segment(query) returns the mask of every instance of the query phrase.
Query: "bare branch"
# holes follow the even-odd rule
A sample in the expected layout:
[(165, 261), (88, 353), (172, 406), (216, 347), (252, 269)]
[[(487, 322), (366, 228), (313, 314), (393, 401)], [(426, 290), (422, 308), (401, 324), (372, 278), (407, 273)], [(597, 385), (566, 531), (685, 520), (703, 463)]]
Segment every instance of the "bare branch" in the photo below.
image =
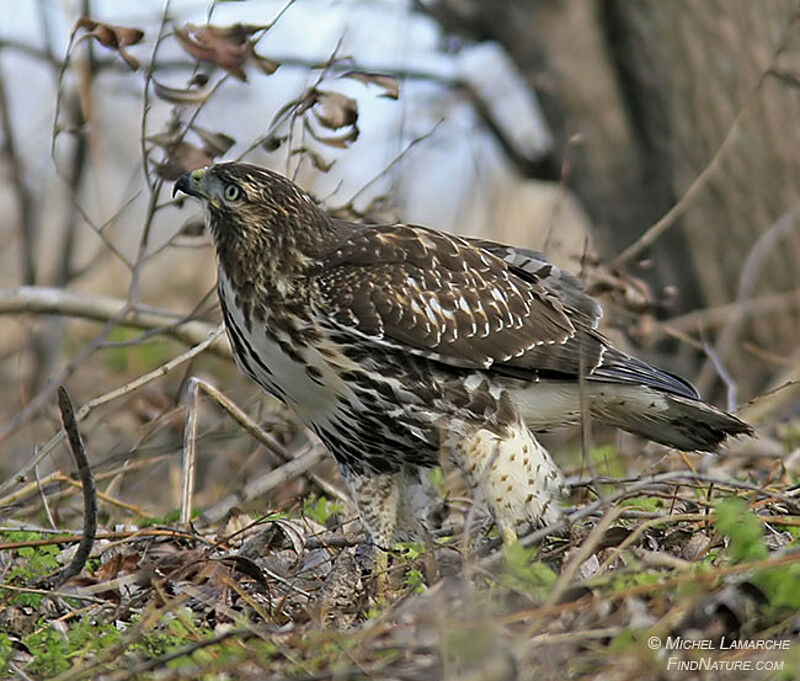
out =
[[(258, 442), (264, 446), (269, 452), (284, 462), (291, 462), (294, 457), (271, 435), (263, 429), (231, 400), (211, 384), (193, 376), (190, 380), (190, 401), (194, 402), (196, 398), (196, 389), (201, 389), (224, 410)], [(315, 484), (332, 497), (345, 501), (350, 500), (343, 492), (320, 476), (313, 473), (306, 474)]]
[(205, 524), (220, 522), (233, 507), (260, 497), (272, 490), (303, 474), (326, 457), (325, 449), (317, 445), (310, 445), (305, 451), (282, 466), (250, 482), (240, 491), (227, 497), (205, 511), (200, 517), (201, 522)]
[(793, 206), (759, 236), (742, 267), (738, 283), (735, 305), (713, 348), (714, 354), (709, 355), (710, 359), (702, 369), (696, 383), (701, 391), (709, 388), (715, 369), (714, 356), (721, 361), (726, 359), (744, 323), (745, 317), (745, 305), (751, 298), (759, 277), (769, 256), (780, 242), (796, 229), (800, 220), (800, 203)]
[[(131, 307), (121, 318), (120, 313), (126, 309), (126, 301), (117, 298), (90, 295), (61, 289), (45, 287), (18, 287), (14, 288), (0, 288), (0, 314), (54, 314), (106, 322), (115, 320), (124, 325), (145, 330), (156, 330), (188, 346), (193, 346), (203, 341), (216, 327), (212, 324), (196, 320), (188, 320), (182, 315), (141, 305)], [(230, 359), (232, 355), (226, 339), (218, 338), (209, 348), (210, 352), (218, 356)]]
[(84, 519), (82, 536), (76, 552), (68, 565), (46, 581), (50, 587), (56, 588), (81, 572), (90, 554), (95, 538), (97, 527), (97, 501), (95, 483), (78, 427), (71, 401), (67, 392), (63, 386), (58, 387), (58, 403), (64, 428), (73, 456), (75, 460), (82, 485), (84, 504)]
[(187, 415), (184, 427), (184, 436), (182, 456), (182, 469), (180, 503), (180, 516), (179, 521), (181, 525), (188, 525), (191, 520), (192, 503), (195, 481), (196, 445), (198, 398), (198, 381), (192, 377), (189, 382), (189, 403), (187, 407)]
[(36, 233), (34, 203), (33, 198), (25, 183), (23, 164), (20, 157), (13, 128), (4, 75), (0, 66), (0, 123), (3, 135), (3, 143), (2, 152), (10, 171), (20, 213), (18, 223), (22, 254), (22, 283), (29, 285), (35, 284), (36, 279), (34, 256)]

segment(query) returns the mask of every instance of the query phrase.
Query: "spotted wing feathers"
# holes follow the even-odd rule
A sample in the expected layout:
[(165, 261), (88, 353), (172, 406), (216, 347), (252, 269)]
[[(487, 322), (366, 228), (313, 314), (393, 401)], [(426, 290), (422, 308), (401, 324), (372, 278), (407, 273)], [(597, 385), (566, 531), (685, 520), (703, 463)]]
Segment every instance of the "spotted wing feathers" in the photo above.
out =
[(534, 272), (520, 277), (505, 260), (462, 239), (421, 227), (404, 225), (370, 227), (350, 235), (326, 260), (316, 279), (326, 313), (337, 325), (379, 343), (397, 347), (459, 367), (500, 369), (533, 379), (534, 372), (542, 370), (574, 375), (598, 365), (602, 352), (602, 341), (586, 322), (585, 315), (575, 315), (555, 290), (548, 289)]
[(570, 312), (583, 318), (583, 323), (593, 329), (597, 327), (603, 315), (602, 307), (587, 293), (583, 284), (579, 279), (549, 262), (546, 256), (539, 251), (507, 245), (483, 239), (466, 239), (469, 243), (496, 256), (506, 262), (511, 272), (517, 276), (528, 280), (533, 279), (559, 298)]

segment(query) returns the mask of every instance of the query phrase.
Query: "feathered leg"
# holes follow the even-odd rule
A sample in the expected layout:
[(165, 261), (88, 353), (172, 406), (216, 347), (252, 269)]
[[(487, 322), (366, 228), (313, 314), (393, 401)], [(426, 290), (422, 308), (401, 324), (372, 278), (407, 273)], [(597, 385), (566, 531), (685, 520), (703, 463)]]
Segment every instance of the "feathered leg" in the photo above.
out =
[(375, 570), (379, 583), (379, 591), (383, 591), (387, 585), (388, 551), (398, 539), (425, 541), (428, 535), (424, 520), (426, 515), (429, 501), (429, 490), (422, 484), (417, 471), (401, 470), (393, 473), (365, 474), (347, 474), (343, 476), (364, 525), (376, 547)]
[(481, 493), (492, 512), (505, 542), (517, 540), (517, 532), (532, 526), (555, 523), (561, 516), (559, 500), (567, 489), (560, 471), (547, 452), (523, 423), (519, 422), (494, 430), (478, 427), (449, 435), (448, 442), (457, 463), (474, 489)]

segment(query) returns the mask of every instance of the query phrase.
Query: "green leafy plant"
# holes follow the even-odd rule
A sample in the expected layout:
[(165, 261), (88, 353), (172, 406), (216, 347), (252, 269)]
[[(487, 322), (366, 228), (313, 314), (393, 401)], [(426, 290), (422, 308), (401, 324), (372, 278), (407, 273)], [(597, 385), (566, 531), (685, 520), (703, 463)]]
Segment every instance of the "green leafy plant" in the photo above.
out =
[(0, 632), (0, 673), (5, 674), (8, 670), (8, 664), (11, 659), (13, 652), (13, 646), (10, 638), (7, 634)]
[(422, 593), (424, 590), (426, 585), (423, 573), (417, 569), (409, 569), (405, 575), (405, 585), (414, 593)]
[[(758, 561), (768, 557), (769, 551), (764, 539), (764, 529), (762, 523), (744, 500), (737, 497), (728, 497), (717, 505), (716, 523), (718, 531), (729, 539), (728, 551), (733, 562), (737, 563)], [(762, 589), (771, 605), (781, 607), (800, 608), (800, 591), (796, 588), (800, 579), (800, 564), (793, 563), (769, 568), (758, 569), (753, 575), (751, 581)]]
[(23, 638), (24, 645), (33, 653), (33, 659), (25, 670), (45, 677), (49, 677), (60, 673), (83, 660), (91, 654), (101, 651), (117, 642), (122, 634), (112, 624), (95, 620), (87, 616), (76, 622), (70, 627), (64, 636), (42, 619), (38, 622), (37, 630)]
[[(58, 556), (61, 550), (57, 544), (49, 544), (42, 546), (23, 547), (12, 551), (13, 567), (5, 578), (7, 583), (29, 584), (57, 571), (61, 566), (58, 560)], [(21, 531), (10, 531), (0, 534), (3, 542), (24, 542), (35, 541), (46, 538), (51, 539), (53, 535), (46, 535), (37, 532)], [(39, 607), (44, 596), (40, 594), (30, 593), (17, 593), (9, 603), (19, 606)]]
[(413, 561), (420, 557), (426, 550), (424, 545), (420, 542), (407, 541), (403, 542), (396, 542), (393, 549), (403, 558), (407, 561)]
[(619, 505), (626, 507), (634, 508), (638, 510), (654, 512), (663, 508), (664, 506), (664, 499), (658, 497), (638, 496), (622, 500)]
[(557, 574), (547, 565), (543, 562), (534, 560), (536, 549), (524, 547), (519, 541), (502, 547), (506, 563), (505, 569), (500, 577), (499, 584), (504, 587), (528, 593), (541, 600), (545, 597), (557, 579)]
[(755, 514), (750, 511), (748, 505), (744, 500), (737, 497), (728, 497), (717, 504), (716, 511), (716, 525), (719, 532), (729, 538), (729, 552), (734, 563), (759, 560), (767, 557), (768, 551), (763, 539), (764, 530), (762, 524)]
[(303, 503), (302, 515), (309, 518), (318, 524), (324, 526), (332, 515), (341, 512), (342, 508), (340, 503), (326, 498), (325, 496), (315, 497), (312, 496), (305, 499)]

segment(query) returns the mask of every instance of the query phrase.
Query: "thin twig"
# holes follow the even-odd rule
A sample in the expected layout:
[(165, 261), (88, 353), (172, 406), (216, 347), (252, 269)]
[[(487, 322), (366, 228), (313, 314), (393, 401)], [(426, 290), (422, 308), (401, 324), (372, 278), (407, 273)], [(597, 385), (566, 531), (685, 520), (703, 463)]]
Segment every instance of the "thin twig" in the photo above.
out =
[(548, 596), (545, 605), (553, 605), (559, 600), (581, 566), (596, 550), (605, 536), (612, 523), (617, 520), (623, 509), (619, 507), (611, 507), (593, 529), (587, 539), (583, 542), (562, 571), (556, 583)]
[[(211, 384), (197, 377), (192, 377), (191, 382), (209, 396), (257, 441), (261, 444), (271, 453), (284, 462), (292, 461), (294, 457), (274, 437), (264, 430), (229, 398)], [(349, 501), (349, 497), (334, 485), (315, 473), (306, 473), (311, 480), (328, 494), (343, 501)]]
[(778, 244), (797, 228), (800, 220), (800, 203), (796, 203), (765, 231), (761, 234), (750, 251), (742, 267), (738, 282), (735, 302), (737, 306), (733, 308), (714, 346), (714, 353), (709, 355), (709, 359), (701, 371), (696, 382), (699, 390), (703, 391), (709, 388), (717, 362), (715, 358), (724, 361), (731, 349), (745, 322), (744, 304), (751, 298), (759, 277), (769, 256)]
[[(104, 492), (96, 491), (96, 495), (98, 500), (115, 507), (120, 508), (143, 518), (152, 518), (155, 514), (149, 513), (142, 508), (133, 504), (127, 503)], [(82, 482), (75, 480), (64, 474), (58, 472), (56, 480), (80, 489), (82, 489)]]
[(47, 580), (48, 586), (54, 588), (59, 586), (80, 573), (85, 565), (93, 546), (97, 529), (97, 502), (95, 484), (91, 469), (87, 459), (84, 445), (79, 431), (72, 404), (67, 391), (62, 385), (58, 387), (58, 405), (70, 448), (78, 468), (78, 472), (82, 485), (84, 505), (84, 513), (83, 530), (80, 542), (72, 559), (66, 567)]
[(137, 620), (127, 629), (119, 640), (107, 648), (99, 652), (93, 657), (79, 665), (74, 666), (55, 677), (52, 677), (52, 681), (77, 681), (84, 678), (98, 678), (98, 671), (105, 665), (121, 659), (124, 652), (137, 641), (141, 639), (143, 633), (153, 628), (161, 619), (165, 615), (177, 609), (188, 599), (184, 596), (180, 596), (167, 603), (160, 608), (149, 605)]
[(184, 429), (184, 435), (182, 455), (182, 471), (180, 495), (180, 525), (187, 525), (191, 520), (192, 501), (195, 481), (196, 445), (198, 398), (199, 387), (197, 379), (189, 378), (189, 401)]
[(8, 661), (8, 665), (17, 676), (23, 681), (33, 681), (33, 679), (29, 676), (21, 669), (15, 665), (12, 661)]
[[(94, 46), (93, 41), (86, 41), (85, 62), (79, 64), (78, 77), (81, 96), (75, 100), (73, 116), (76, 133), (70, 161), (68, 175), (64, 179), (70, 190), (70, 194), (75, 197), (79, 195), (89, 149), (89, 137), (93, 115), (92, 96), (92, 88), (94, 76), (96, 72)], [(66, 214), (66, 223), (62, 231), (63, 240), (59, 249), (60, 255), (60, 262), (54, 283), (59, 286), (65, 286), (74, 276), (73, 262), (79, 212), (76, 206), (77, 201), (71, 201)], [(91, 0), (82, 0), (80, 12), (85, 16), (92, 16)]]
[(415, 146), (434, 135), (438, 128), (445, 120), (440, 118), (432, 128), (425, 133), (415, 138), (408, 143), (405, 148), (398, 153), (381, 171), (365, 183), (356, 193), (351, 196), (346, 205), (353, 205), (357, 198), (361, 195), (373, 184), (386, 174), (406, 156)]
[(23, 165), (16, 142), (3, 72), (0, 67), (0, 125), (2, 129), (3, 141), (2, 152), (9, 170), (18, 205), (19, 213), (18, 226), (21, 245), (22, 283), (28, 285), (35, 284), (36, 278), (34, 255), (36, 240), (36, 232), (34, 202), (33, 198), (25, 182)]
[[(749, 483), (685, 471), (669, 471), (643, 478), (616, 479), (599, 476), (582, 483), (608, 483), (617, 485), (619, 489), (565, 516), (556, 522), (535, 531), (521, 538), (520, 542), (525, 546), (535, 545), (547, 536), (558, 532), (569, 525), (594, 514), (600, 509), (627, 497), (635, 495), (655, 484), (685, 480), (689, 483), (713, 483), (718, 486), (747, 490), (781, 501), (795, 511), (799, 508), (797, 500), (779, 492), (773, 492)], [(502, 554), (495, 552), (482, 559), (479, 566), (484, 569), (490, 569), (500, 561)], [(494, 547), (500, 542), (491, 542), (490, 547)]]
[(790, 310), (800, 308), (800, 290), (795, 289), (790, 291), (775, 293), (770, 293), (746, 299), (693, 311), (660, 322), (655, 321), (656, 328), (681, 332), (706, 331), (729, 323), (731, 319), (741, 315), (743, 319), (773, 314), (785, 314)]
[[(97, 534), (95, 539), (100, 540), (119, 541), (133, 539), (139, 539), (151, 537), (166, 537), (176, 539), (187, 539), (199, 542), (213, 548), (218, 549), (223, 547), (197, 534), (182, 530), (169, 528), (153, 528), (149, 527), (138, 530), (134, 530), (111, 532), (102, 532)], [(69, 534), (64, 536), (47, 539), (30, 540), (15, 542), (6, 542), (0, 543), (0, 550), (5, 551), (28, 547), (35, 547), (74, 543), (79, 542), (81, 537), (76, 534)]]
[(722, 358), (718, 354), (708, 343), (704, 343), (703, 346), (705, 352), (709, 358), (717, 374), (726, 386), (727, 397), (726, 406), (727, 411), (732, 412), (736, 409), (738, 390), (734, 379), (723, 362)]
[(170, 0), (165, 0), (158, 32), (150, 60), (145, 69), (145, 78), (142, 97), (142, 112), (140, 122), (140, 139), (139, 139), (144, 177), (151, 194), (155, 191), (155, 183), (151, 178), (149, 164), (149, 151), (146, 144), (147, 140), (147, 120), (150, 109), (150, 86), (157, 63), (156, 58), (161, 45), (165, 37), (165, 29), (169, 16)]
[[(215, 636), (184, 645), (175, 650), (157, 657), (152, 658), (130, 668), (125, 679), (139, 678), (139, 675), (160, 668), (177, 659), (190, 656), (201, 649), (216, 645), (234, 637), (244, 640), (258, 636), (249, 628), (232, 628)], [(280, 630), (275, 627), (268, 627), (268, 630), (273, 629), (273, 633), (289, 633), (289, 629)]]
[(0, 583), (0, 589), (22, 593), (41, 594), (41, 595), (58, 596), (64, 598), (72, 598), (79, 600), (88, 601), (97, 604), (107, 604), (107, 601), (93, 596), (74, 592), (67, 592), (50, 589), (44, 589), (29, 587), (23, 587), (4, 583)]
[(57, 530), (57, 528), (49, 506), (45, 492), (39, 476), (38, 466), (34, 466), (34, 475), (40, 498), (49, 523), (53, 530)]

